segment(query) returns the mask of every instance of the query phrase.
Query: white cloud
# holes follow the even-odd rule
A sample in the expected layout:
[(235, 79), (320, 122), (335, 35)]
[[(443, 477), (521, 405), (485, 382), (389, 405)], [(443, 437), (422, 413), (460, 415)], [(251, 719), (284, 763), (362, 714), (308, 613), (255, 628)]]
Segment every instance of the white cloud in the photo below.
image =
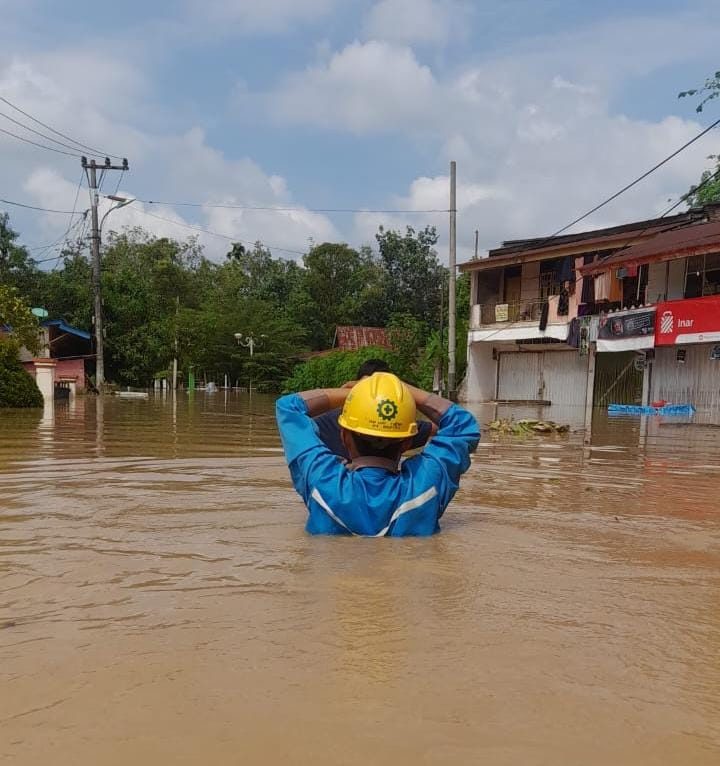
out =
[[(458, 160), (459, 202), (458, 227), (460, 258), (472, 255), (475, 228), (479, 229), (482, 249), (496, 247), (504, 239), (547, 235), (622, 187), (699, 132), (701, 127), (695, 120), (672, 116), (646, 120), (625, 115), (614, 106), (615, 94), (634, 79), (714, 51), (714, 35), (702, 18), (683, 15), (665, 18), (627, 20), (621, 29), (607, 23), (550, 38), (469, 63), (453, 71), (434, 70), (420, 62), (411, 49), (387, 42), (354, 43), (331, 56), (327, 63), (289, 76), (271, 95), (275, 115), (281, 119), (355, 133), (395, 132), (410, 142), (419, 138), (432, 168), (445, 167), (450, 159)], [(712, 147), (711, 138), (697, 144), (577, 228), (592, 228), (645, 218), (661, 212), (670, 198), (677, 198), (698, 178)], [(447, 253), (447, 216), (380, 216), (362, 213), (355, 218), (353, 240), (371, 241), (378, 223), (395, 226), (437, 224), (441, 235), (439, 253)], [(447, 177), (442, 173), (430, 178), (419, 175), (399, 198), (398, 207), (419, 208), (447, 207)], [(668, 111), (678, 108), (674, 92), (668, 94)], [(668, 44), (671, 39), (692, 41), (683, 46)]]
[(310, 67), (300, 73), (290, 75), (270, 97), (270, 108), (279, 119), (302, 122), (324, 127), (340, 127), (354, 133), (404, 128), (411, 130), (423, 124), (432, 108), (437, 89), (436, 81), (430, 69), (420, 64), (410, 49), (379, 41), (371, 41), (366, 43), (354, 42), (332, 56), (327, 63)]
[[(196, 127), (180, 132), (138, 130), (111, 99), (88, 99), (85, 91), (72, 81), (71, 73), (89, 65), (86, 53), (66, 53), (19, 58), (0, 68), (0, 94), (53, 127), (83, 143), (130, 157), (130, 172), (122, 177), (121, 192), (142, 200), (212, 202), (233, 205), (300, 208), (283, 212), (226, 210), (222, 208), (149, 206), (139, 202), (111, 213), (106, 222), (105, 231), (138, 225), (157, 235), (182, 239), (196, 234), (210, 257), (220, 258), (227, 252), (229, 239), (207, 235), (176, 225), (182, 223), (209, 229), (233, 239), (260, 241), (293, 250), (306, 251), (308, 240), (336, 239), (339, 235), (327, 217), (309, 212), (294, 198), (285, 178), (275, 173), (268, 173), (250, 158), (231, 159), (208, 144), (204, 131)], [(82, 173), (79, 158), (48, 153), (0, 134), (1, 196), (47, 208), (71, 210)], [(106, 71), (118, 88), (121, 101), (135, 99), (137, 103), (127, 112), (133, 115), (142, 109), (146, 94), (141, 69), (107, 58), (88, 76), (91, 84)], [(12, 224), (23, 233), (22, 241), (30, 246), (44, 244), (62, 235), (68, 224), (68, 217), (10, 209)], [(108, 173), (103, 192), (112, 193), (119, 178), (118, 172)], [(88, 193), (85, 187), (79, 194), (78, 211), (88, 208)], [(4, 104), (2, 111), (27, 121)], [(157, 120), (158, 124), (175, 125), (174, 119)], [(171, 220), (163, 221), (147, 216), (143, 211)], [(33, 125), (52, 136), (46, 129)]]
[(389, 40), (398, 42), (437, 45), (445, 45), (453, 34), (464, 38), (469, 11), (468, 5), (454, 0), (380, 0), (370, 9), (365, 22), (365, 35), (370, 38)]
[(240, 35), (258, 32), (283, 32), (300, 23), (316, 20), (330, 13), (337, 4), (337, 0), (186, 0), (186, 5), (192, 17), (203, 23), (218, 23), (227, 27), (226, 31)]

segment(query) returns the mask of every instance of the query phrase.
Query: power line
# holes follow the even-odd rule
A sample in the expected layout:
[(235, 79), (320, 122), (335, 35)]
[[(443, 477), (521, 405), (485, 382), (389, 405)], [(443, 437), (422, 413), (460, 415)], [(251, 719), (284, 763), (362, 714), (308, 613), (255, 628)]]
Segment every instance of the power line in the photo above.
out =
[(94, 154), (111, 157), (118, 159), (122, 159), (121, 157), (96, 149), (80, 142), (55, 129), (24, 111), (6, 98), (0, 96), (0, 100), (21, 114), (55, 134), (71, 142), (77, 146)]
[(8, 120), (18, 126), (46, 140), (54, 143), (71, 150), (77, 153), (78, 148), (70, 144), (65, 143), (34, 129), (11, 117), (1, 112), (0, 111), (0, 116)]
[(669, 155), (650, 169), (596, 206), (549, 236), (546, 241), (555, 237), (591, 215), (617, 198), (625, 192), (636, 185), (683, 151), (706, 134), (720, 123), (720, 119), (718, 119), (682, 146)]
[(6, 204), (22, 208), (43, 212), (60, 214), (75, 215), (75, 210), (70, 211), (64, 210), (50, 209), (29, 205), (0, 198), (0, 203)]
[[(255, 242), (219, 233), (200, 227), (171, 219), (148, 212), (139, 208), (133, 208), (142, 214), (165, 222), (227, 240), (231, 242), (238, 242), (254, 246)], [(268, 243), (262, 243), (271, 250), (285, 252), (298, 255), (305, 255), (306, 251), (295, 250), (272, 245)]]
[(16, 139), (43, 149), (61, 154), (78, 158), (82, 155), (69, 152), (63, 150), (50, 147), (20, 136), (4, 129), (0, 127), (0, 132), (1, 132)]
[[(64, 234), (62, 238), (53, 243), (53, 246), (57, 245), (63, 239), (61, 248), (70, 244), (69, 239), (69, 235), (73, 229), (80, 227), (80, 231), (77, 240), (78, 241), (82, 240), (83, 232), (87, 223), (87, 211), (84, 210), (83, 217), (77, 219), (71, 228)], [(32, 259), (35, 264), (40, 264), (58, 260), (62, 256), (62, 252), (59, 255), (55, 254), (49, 257), (40, 259)]]
[(73, 213), (70, 217), (70, 220), (62, 236), (54, 243), (49, 247), (53, 247), (62, 241), (62, 245), (60, 247), (60, 252), (57, 257), (57, 260), (53, 268), (57, 268), (62, 252), (63, 247), (68, 243), (67, 238), (70, 232), (77, 224), (73, 221), (82, 184), (84, 176), (84, 171), (82, 171), (77, 186), (73, 206)]
[(354, 208), (317, 208), (295, 207), (264, 206), (242, 205), (215, 203), (168, 202), (162, 201), (141, 199), (140, 202), (151, 205), (162, 205), (170, 207), (183, 207), (229, 209), (253, 211), (280, 212), (340, 213), (405, 214), (423, 214), (448, 213), (450, 209), (376, 209)]

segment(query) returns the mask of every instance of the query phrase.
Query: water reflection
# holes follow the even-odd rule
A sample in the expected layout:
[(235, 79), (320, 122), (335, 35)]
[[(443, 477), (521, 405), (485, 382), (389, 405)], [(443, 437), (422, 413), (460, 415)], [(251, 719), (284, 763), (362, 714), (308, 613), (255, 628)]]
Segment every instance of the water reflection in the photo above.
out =
[(596, 412), (587, 446), (583, 412), (484, 406), (475, 409), (483, 424), (498, 417), (543, 417), (572, 425), (571, 434), (496, 438), (485, 432), (471, 469), (444, 518), (442, 535), (418, 540), (350, 540), (307, 537), (303, 532), (304, 510), (291, 488), (274, 424), (272, 399), (265, 395), (223, 391), (131, 400), (85, 397), (44, 412), (0, 414), (0, 757), (11, 763), (201, 763), (248, 762), (381, 763), (716, 763), (720, 754), (720, 666), (720, 530), (717, 499), (720, 482), (720, 430), (705, 424), (638, 418), (610, 419)]

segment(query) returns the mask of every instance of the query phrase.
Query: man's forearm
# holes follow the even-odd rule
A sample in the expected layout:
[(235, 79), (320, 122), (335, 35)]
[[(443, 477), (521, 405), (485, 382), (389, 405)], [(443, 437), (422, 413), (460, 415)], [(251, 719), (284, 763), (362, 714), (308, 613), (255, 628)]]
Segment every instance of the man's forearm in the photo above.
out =
[(305, 402), (308, 409), (308, 414), (312, 417), (316, 417), (326, 412), (343, 406), (346, 398), (349, 393), (349, 389), (341, 388), (328, 388), (324, 389), (315, 389), (298, 393)]
[(405, 384), (412, 394), (418, 409), (435, 424), (437, 425), (445, 412), (452, 406), (452, 402), (437, 395), (417, 388), (406, 383)]

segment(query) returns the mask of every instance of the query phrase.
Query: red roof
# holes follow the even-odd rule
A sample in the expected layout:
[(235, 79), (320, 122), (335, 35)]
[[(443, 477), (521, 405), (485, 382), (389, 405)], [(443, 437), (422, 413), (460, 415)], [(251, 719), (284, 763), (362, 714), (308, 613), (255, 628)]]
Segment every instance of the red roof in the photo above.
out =
[(338, 326), (336, 329), (335, 341), (334, 346), (341, 350), (350, 350), (354, 351), (369, 346), (379, 346), (389, 349), (390, 345), (385, 328), (358, 326)]
[(580, 271), (585, 275), (591, 275), (622, 266), (636, 266), (653, 262), (659, 262), (699, 255), (720, 252), (720, 221), (685, 226), (660, 233), (650, 240), (623, 250), (612, 256), (584, 267)]

